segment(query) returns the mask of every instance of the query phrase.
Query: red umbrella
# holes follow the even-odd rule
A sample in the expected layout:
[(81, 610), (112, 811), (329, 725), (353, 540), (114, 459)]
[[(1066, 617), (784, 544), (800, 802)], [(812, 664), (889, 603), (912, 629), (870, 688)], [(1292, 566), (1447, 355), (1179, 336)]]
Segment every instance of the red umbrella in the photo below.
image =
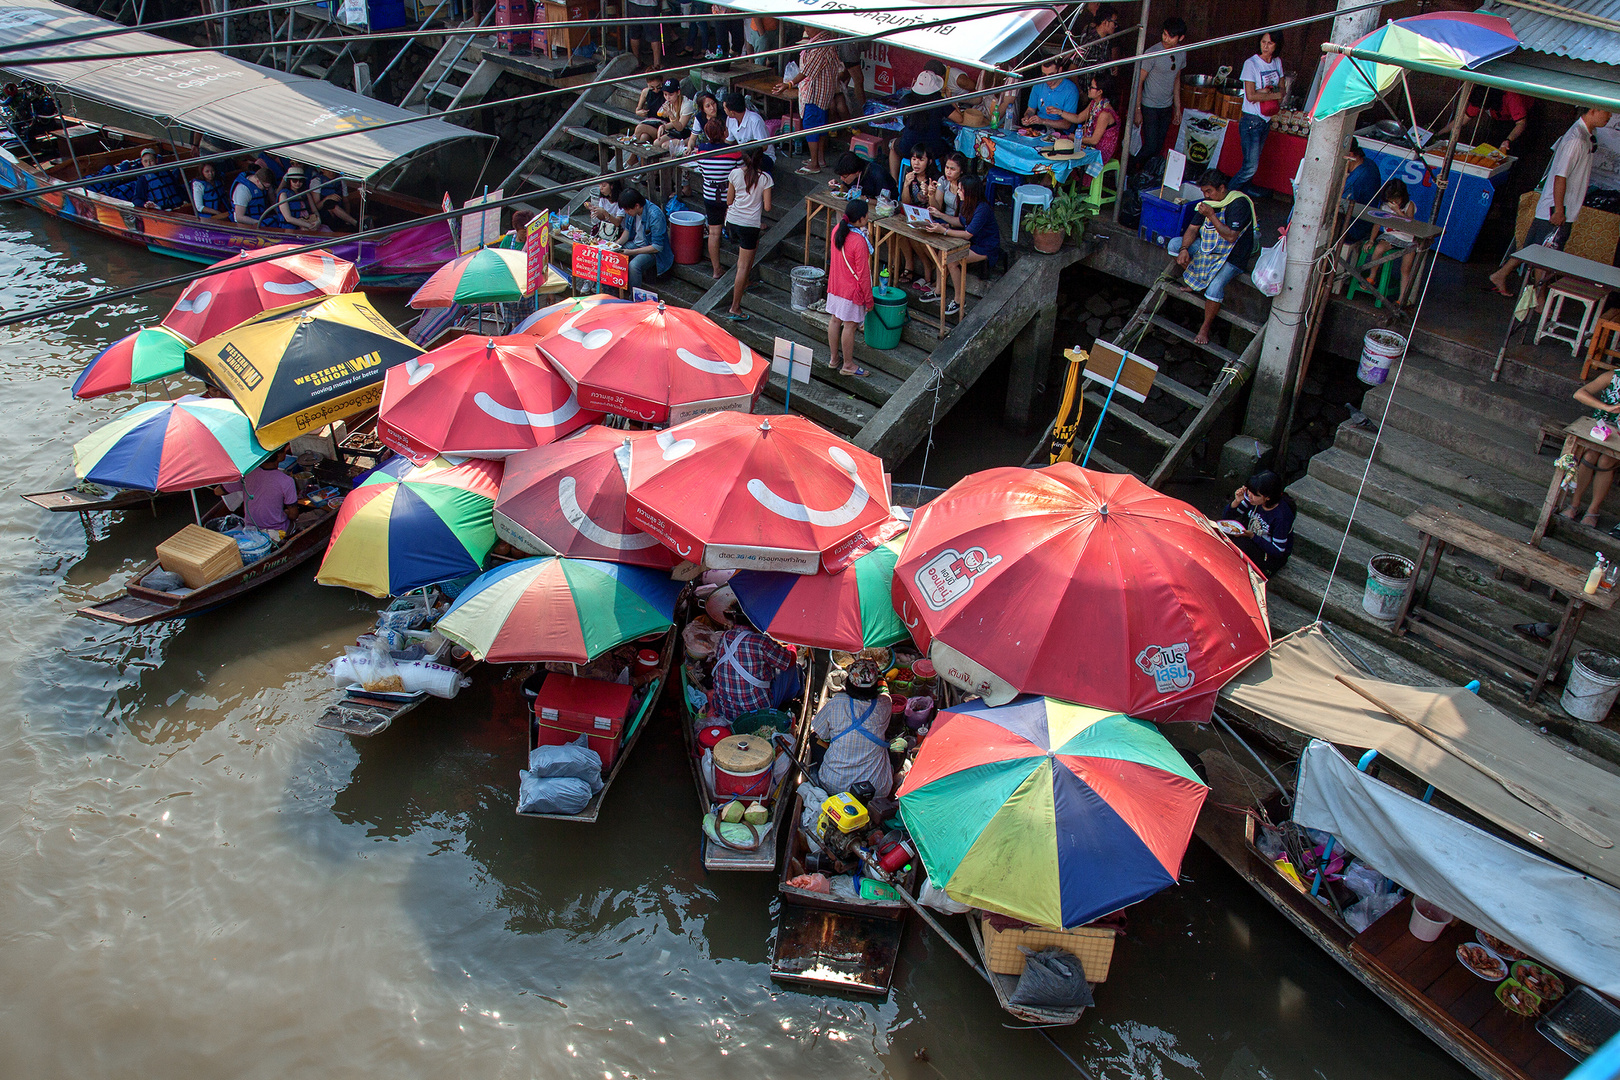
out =
[(787, 415), (766, 418), (725, 411), (700, 417), (631, 444), (630, 489), (631, 522), (669, 545), (677, 555), (711, 568), (743, 568), (811, 574), (824, 564), (833, 573), (886, 537), (891, 511), (882, 461), (802, 417)]
[(538, 354), (532, 338), (466, 335), (387, 371), (379, 411), (378, 436), (382, 442), (417, 462), (428, 460), (438, 453), (495, 458), (542, 446), (601, 419), (601, 414), (582, 412), (570, 387)]
[(599, 304), (575, 314), (540, 342), (540, 350), (575, 388), (582, 406), (649, 423), (677, 423), (708, 413), (723, 411), (749, 412), (769, 372), (770, 360), (753, 352), (706, 317), (685, 308), (667, 308), (661, 301), (626, 304)]
[(356, 265), (321, 249), (285, 256), (248, 266), (235, 265), (248, 258), (294, 249), (296, 245), (280, 244), (243, 252), (215, 264), (215, 272), (190, 283), (160, 324), (194, 344), (226, 332), (266, 311), (354, 290), (360, 281)]
[(1023, 691), (1156, 720), (1208, 720), (1217, 689), (1270, 646), (1264, 580), (1245, 556), (1190, 505), (1157, 492), (1129, 476), (1091, 472), (1066, 462), (1038, 470), (999, 468), (971, 475), (917, 511), (894, 576), (894, 603), (919, 646), (928, 651), (941, 675), (999, 705)]
[(669, 569), (679, 561), (670, 549), (629, 522), (625, 470), (619, 451), (637, 441), (652, 437), (652, 432), (626, 432), (593, 425), (568, 438), (509, 457), (494, 512), (495, 531), (504, 541), (533, 554), (553, 554)]

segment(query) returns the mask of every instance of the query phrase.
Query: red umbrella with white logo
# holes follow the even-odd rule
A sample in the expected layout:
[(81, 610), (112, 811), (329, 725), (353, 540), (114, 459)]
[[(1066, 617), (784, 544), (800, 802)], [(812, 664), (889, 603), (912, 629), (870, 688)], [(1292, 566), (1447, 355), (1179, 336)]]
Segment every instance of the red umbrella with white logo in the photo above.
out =
[(654, 437), (652, 432), (628, 432), (590, 425), (571, 437), (508, 457), (493, 517), (496, 531), (503, 540), (530, 554), (553, 554), (668, 569), (680, 562), (672, 550), (631, 523), (627, 503), (626, 476), (632, 443)]
[(629, 482), (631, 521), (669, 546), (677, 555), (711, 568), (740, 568), (812, 574), (821, 566), (834, 573), (893, 533), (887, 481), (882, 461), (804, 418), (790, 415), (763, 417), (727, 411), (700, 417), (631, 444)]
[(388, 370), (379, 409), (378, 439), (419, 464), (438, 454), (496, 458), (543, 446), (602, 419), (602, 413), (582, 411), (569, 385), (539, 356), (532, 338), (467, 335)]
[(353, 291), (360, 283), (356, 265), (325, 250), (313, 250), (245, 266), (238, 265), (246, 259), (294, 249), (296, 245), (280, 244), (243, 252), (214, 264), (214, 272), (190, 282), (160, 324), (194, 345), (226, 332), (266, 311)]
[(1023, 691), (1156, 720), (1208, 720), (1217, 689), (1270, 646), (1263, 578), (1243, 554), (1190, 505), (1155, 491), (1130, 476), (1091, 472), (1063, 462), (1040, 470), (1003, 468), (974, 473), (916, 512), (892, 581), (895, 606), (919, 646), (927, 651), (942, 676), (999, 706)]
[(579, 311), (538, 342), (540, 350), (576, 390), (582, 408), (602, 411), (650, 424), (677, 423), (715, 411), (750, 412), (768, 374), (771, 360), (752, 351), (703, 315), (684, 308), (667, 308), (661, 301), (624, 304), (598, 304)]

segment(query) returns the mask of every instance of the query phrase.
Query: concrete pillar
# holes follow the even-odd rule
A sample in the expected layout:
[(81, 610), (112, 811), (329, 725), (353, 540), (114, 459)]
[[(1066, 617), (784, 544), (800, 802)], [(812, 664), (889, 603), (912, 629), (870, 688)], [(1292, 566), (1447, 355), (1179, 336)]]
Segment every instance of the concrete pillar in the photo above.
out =
[[(1287, 261), (1282, 291), (1273, 301), (1251, 390), (1243, 434), (1274, 446), (1283, 433), (1292, 382), (1298, 368), (1297, 353), (1306, 328), (1304, 321), (1315, 275), (1314, 262), (1330, 239), (1327, 234), (1341, 190), (1337, 179), (1344, 141), (1360, 111), (1350, 110), (1313, 124), (1305, 155), (1301, 183), (1297, 186), (1287, 246)], [(1378, 24), (1380, 9), (1372, 8), (1338, 16), (1334, 21), (1330, 41), (1345, 45), (1371, 31)], [(1339, 9), (1355, 6), (1356, 0), (1337, 0)]]
[[(1011, 346), (1011, 364), (1008, 390), (1004, 408), (1004, 418), (1010, 424), (1022, 429), (1032, 426), (1032, 413), (1038, 385), (1043, 384), (1050, 369), (1055, 333), (1057, 308), (1055, 295), (1037, 311), (1014, 337)], [(1043, 289), (1050, 284), (1055, 294), (1055, 276), (1043, 274), (1039, 281)]]

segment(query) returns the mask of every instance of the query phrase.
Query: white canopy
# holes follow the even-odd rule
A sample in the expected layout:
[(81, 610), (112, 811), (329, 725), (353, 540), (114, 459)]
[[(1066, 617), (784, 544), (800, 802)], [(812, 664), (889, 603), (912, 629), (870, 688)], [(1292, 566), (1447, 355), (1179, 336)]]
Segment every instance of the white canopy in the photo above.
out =
[[(0, 54), (0, 69), (71, 95), (249, 147), (349, 130), (356, 134), (285, 148), (280, 153), (301, 163), (328, 168), (348, 177), (368, 179), (392, 163), (427, 148), (457, 139), (492, 138), (441, 120), (425, 118), (319, 80), (269, 69), (218, 53), (181, 46), (154, 35), (138, 32), (58, 45), (60, 38), (115, 29), (118, 25), (46, 0), (0, 0), (0, 46), (38, 43), (38, 51)], [(130, 59), (103, 59), (110, 53), (182, 49), (172, 55)], [(83, 58), (51, 64), (18, 64), (14, 58), (31, 54), (38, 56)], [(365, 130), (381, 123), (409, 118), (419, 122), (378, 131)]]

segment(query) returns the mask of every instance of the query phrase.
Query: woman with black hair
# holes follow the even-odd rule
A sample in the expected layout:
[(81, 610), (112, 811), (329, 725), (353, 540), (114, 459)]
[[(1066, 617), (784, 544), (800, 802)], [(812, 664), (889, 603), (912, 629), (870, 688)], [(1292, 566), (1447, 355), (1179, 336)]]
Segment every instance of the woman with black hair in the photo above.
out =
[(830, 697), (812, 719), (811, 728), (816, 741), (826, 748), (816, 774), (821, 786), (830, 793), (848, 791), (852, 785), (864, 781), (871, 783), (878, 799), (887, 798), (893, 787), (893, 774), (886, 731), (893, 717), (893, 708), (878, 665), (871, 660), (858, 660), (848, 670), (844, 689)]
[(755, 147), (744, 152), (743, 163), (732, 170), (728, 178), (726, 221), (739, 248), (731, 306), (724, 318), (738, 323), (750, 318), (742, 309), (742, 301), (761, 234), (763, 215), (771, 209), (771, 192), (775, 181), (767, 170), (764, 148)]
[(1296, 511), (1291, 499), (1285, 494), (1282, 481), (1275, 472), (1264, 470), (1249, 477), (1245, 484), (1237, 488), (1229, 505), (1220, 516), (1220, 520), (1235, 521), (1245, 526), (1246, 534), (1232, 538), (1234, 542), (1267, 577), (1272, 576), (1283, 568), (1291, 552)]
[(843, 218), (835, 229), (830, 241), (828, 287), (826, 309), (829, 316), (828, 337), (831, 358), (829, 366), (845, 376), (860, 377), (870, 374), (857, 364), (853, 351), (857, 324), (862, 324), (874, 303), (871, 276), (871, 242), (864, 229), (870, 208), (864, 199), (852, 198), (847, 201)]
[[(982, 182), (974, 176), (963, 176), (955, 185), (959, 218), (964, 224), (962, 228), (953, 228), (939, 221), (930, 222), (928, 231), (942, 235), (968, 239), (971, 246), (966, 257), (955, 265), (956, 299), (949, 302), (945, 310), (947, 315), (959, 315), (965, 303), (966, 270), (968, 266), (997, 259), (1001, 256), (1001, 237), (993, 206), (987, 198)], [(938, 288), (941, 293), (948, 287), (943, 273)]]

